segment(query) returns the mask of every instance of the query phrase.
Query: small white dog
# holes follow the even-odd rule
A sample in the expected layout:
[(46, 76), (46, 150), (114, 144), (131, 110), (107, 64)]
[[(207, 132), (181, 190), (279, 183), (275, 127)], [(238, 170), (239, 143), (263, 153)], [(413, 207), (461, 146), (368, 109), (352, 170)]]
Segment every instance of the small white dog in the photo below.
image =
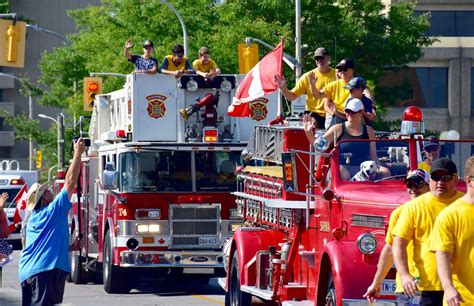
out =
[(360, 166), (360, 171), (359, 171), (349, 180), (352, 181), (371, 181), (375, 180), (376, 175), (379, 168), (379, 167), (374, 161), (370, 160), (366, 161), (364, 161)]

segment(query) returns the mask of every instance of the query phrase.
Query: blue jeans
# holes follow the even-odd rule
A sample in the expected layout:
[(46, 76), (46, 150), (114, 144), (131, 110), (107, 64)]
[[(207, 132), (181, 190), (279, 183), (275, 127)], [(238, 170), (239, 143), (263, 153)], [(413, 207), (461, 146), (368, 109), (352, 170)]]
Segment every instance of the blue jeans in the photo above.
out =
[[(421, 304), (419, 305), (430, 305), (435, 306), (437, 305), (442, 306), (443, 304), (443, 300), (444, 292), (442, 291), (423, 291), (422, 294)], [(395, 293), (395, 295), (397, 299), (397, 304), (400, 306), (408, 306), (410, 302), (410, 297), (406, 296), (403, 292), (401, 293), (397, 292), (399, 293)]]

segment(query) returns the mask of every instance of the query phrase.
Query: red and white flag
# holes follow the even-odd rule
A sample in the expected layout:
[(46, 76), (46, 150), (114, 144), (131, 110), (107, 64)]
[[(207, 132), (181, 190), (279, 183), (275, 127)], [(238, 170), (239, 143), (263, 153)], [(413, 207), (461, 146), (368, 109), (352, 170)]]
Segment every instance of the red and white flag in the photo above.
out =
[(9, 228), (11, 232), (16, 231), (15, 224), (22, 222), (25, 216), (27, 200), (27, 194), (28, 188), (26, 183), (18, 193), (12, 202), (16, 202), (16, 206), (13, 218), (13, 223), (9, 222)]
[(228, 109), (228, 115), (236, 117), (246, 117), (250, 115), (249, 102), (274, 92), (278, 90), (278, 87), (274, 80), (275, 75), (282, 76), (282, 61), (284, 44), (282, 38), (277, 47), (268, 53), (251, 69), (240, 83), (238, 87), (232, 103)]

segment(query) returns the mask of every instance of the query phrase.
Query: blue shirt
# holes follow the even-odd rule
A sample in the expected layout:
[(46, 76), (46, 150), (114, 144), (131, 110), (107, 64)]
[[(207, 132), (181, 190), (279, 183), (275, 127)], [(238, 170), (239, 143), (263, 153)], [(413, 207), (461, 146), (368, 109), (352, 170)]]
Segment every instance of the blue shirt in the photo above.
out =
[(63, 188), (62, 190), (49, 205), (39, 210), (32, 212), (27, 224), (26, 235), (26, 245), (19, 262), (19, 275), (20, 283), (34, 275), (57, 268), (70, 273), (69, 259), (68, 255), (69, 247), (69, 237), (68, 214), (71, 207), (71, 203), (68, 197), (67, 191)]
[(151, 70), (155, 65), (158, 69), (158, 63), (156, 59), (152, 57), (148, 58), (145, 58), (139, 55), (132, 55), (130, 60), (129, 61), (135, 64), (135, 71), (144, 70), (144, 71), (149, 70)]

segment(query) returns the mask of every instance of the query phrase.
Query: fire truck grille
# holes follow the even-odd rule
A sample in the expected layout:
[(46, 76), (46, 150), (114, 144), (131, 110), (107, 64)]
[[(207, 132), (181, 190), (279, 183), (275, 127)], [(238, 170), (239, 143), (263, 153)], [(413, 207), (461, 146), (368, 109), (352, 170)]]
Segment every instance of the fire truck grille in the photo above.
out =
[(375, 216), (363, 215), (353, 214), (352, 217), (352, 225), (355, 226), (359, 226), (377, 228), (385, 228), (385, 218), (382, 216)]
[(220, 205), (171, 205), (170, 208), (171, 247), (175, 248), (216, 247), (220, 246), (220, 234), (219, 230), (220, 226)]

